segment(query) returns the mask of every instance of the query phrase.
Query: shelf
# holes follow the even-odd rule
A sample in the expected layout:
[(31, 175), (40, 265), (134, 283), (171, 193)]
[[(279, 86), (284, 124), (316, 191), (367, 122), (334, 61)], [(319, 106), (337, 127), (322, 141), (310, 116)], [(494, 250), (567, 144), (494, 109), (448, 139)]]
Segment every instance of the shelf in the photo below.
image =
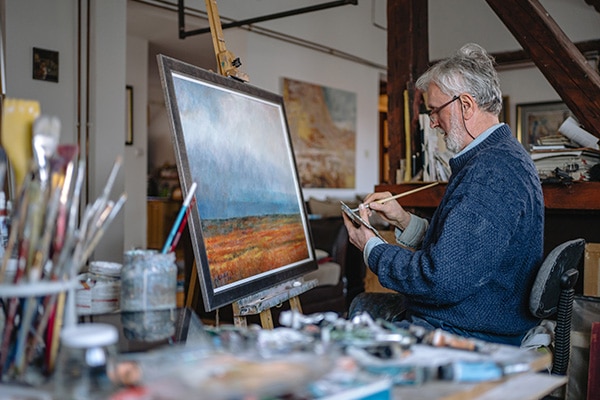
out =
[[(543, 184), (543, 188), (545, 207), (547, 211), (557, 210), (566, 211), (600, 211), (600, 182), (575, 182), (569, 185), (559, 184)], [(427, 190), (422, 191), (401, 199), (401, 203), (404, 207), (431, 208), (437, 207), (445, 191), (446, 183), (440, 183), (439, 185)], [(393, 194), (397, 194), (405, 192), (427, 184), (428, 183), (404, 183), (395, 185), (387, 184), (383, 184), (375, 186), (375, 191), (379, 192), (384, 191), (388, 191)]]

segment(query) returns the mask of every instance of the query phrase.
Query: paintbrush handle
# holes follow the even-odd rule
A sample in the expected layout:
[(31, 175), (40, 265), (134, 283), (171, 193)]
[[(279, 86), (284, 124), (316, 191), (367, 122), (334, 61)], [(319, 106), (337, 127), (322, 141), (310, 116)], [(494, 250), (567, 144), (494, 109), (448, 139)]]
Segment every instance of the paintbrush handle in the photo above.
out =
[(171, 230), (165, 242), (161, 252), (164, 254), (170, 249), (173, 241), (181, 224), (194, 195), (196, 190), (197, 185), (196, 182), (193, 182), (188, 193), (187, 194), (181, 207), (176, 218)]
[(439, 182), (433, 182), (433, 183), (405, 192), (385, 198), (384, 199), (376, 200), (375, 202), (382, 204), (392, 200), (407, 196), (426, 189), (430, 188), (439, 184)]

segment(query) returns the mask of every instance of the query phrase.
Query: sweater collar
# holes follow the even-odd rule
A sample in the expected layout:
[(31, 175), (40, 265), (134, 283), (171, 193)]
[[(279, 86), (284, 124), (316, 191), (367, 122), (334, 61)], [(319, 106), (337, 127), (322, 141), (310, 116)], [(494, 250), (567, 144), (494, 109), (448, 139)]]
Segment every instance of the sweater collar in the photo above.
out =
[[(513, 134), (507, 124), (502, 124), (498, 125), (495, 125), (478, 137), (475, 141), (471, 143), (474, 146), (469, 145), (462, 151), (450, 160), (450, 166), (453, 173), (460, 169), (480, 150), (491, 147), (498, 143), (505, 141), (507, 137), (511, 136)], [(476, 140), (482, 137), (481, 142)]]

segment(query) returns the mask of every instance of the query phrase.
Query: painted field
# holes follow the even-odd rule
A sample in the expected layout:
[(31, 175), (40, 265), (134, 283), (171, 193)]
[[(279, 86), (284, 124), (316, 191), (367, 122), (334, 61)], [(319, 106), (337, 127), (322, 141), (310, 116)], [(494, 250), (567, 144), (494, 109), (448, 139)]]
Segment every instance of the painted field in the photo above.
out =
[(208, 221), (203, 221), (203, 227), (210, 272), (214, 288), (216, 288), (265, 273), (307, 259), (309, 255), (303, 225), (298, 215), (281, 215), (275, 216), (248, 217), (228, 220)]

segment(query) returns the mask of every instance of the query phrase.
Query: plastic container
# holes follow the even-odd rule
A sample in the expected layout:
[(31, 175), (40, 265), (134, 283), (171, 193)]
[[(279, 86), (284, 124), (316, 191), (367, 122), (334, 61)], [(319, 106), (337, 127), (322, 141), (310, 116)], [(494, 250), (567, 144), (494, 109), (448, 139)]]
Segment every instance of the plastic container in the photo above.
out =
[(121, 296), (120, 303), (121, 311), (146, 311), (171, 309), (176, 307), (177, 275), (177, 270), (174, 253), (160, 253), (155, 250), (132, 250), (124, 253), (124, 263), (121, 273)]
[(106, 313), (115, 311), (119, 309), (119, 301), (121, 293), (121, 282), (119, 278), (91, 273), (85, 273), (78, 276), (79, 285), (76, 291), (76, 310), (78, 315), (89, 315)]
[(109, 373), (117, 356), (116, 345), (118, 338), (118, 332), (115, 326), (98, 323), (91, 323), (89, 324), (81, 324), (66, 328), (61, 333), (61, 346), (56, 366), (54, 385), (54, 398), (64, 400), (86, 400), (107, 399), (117, 388), (109, 378)]

